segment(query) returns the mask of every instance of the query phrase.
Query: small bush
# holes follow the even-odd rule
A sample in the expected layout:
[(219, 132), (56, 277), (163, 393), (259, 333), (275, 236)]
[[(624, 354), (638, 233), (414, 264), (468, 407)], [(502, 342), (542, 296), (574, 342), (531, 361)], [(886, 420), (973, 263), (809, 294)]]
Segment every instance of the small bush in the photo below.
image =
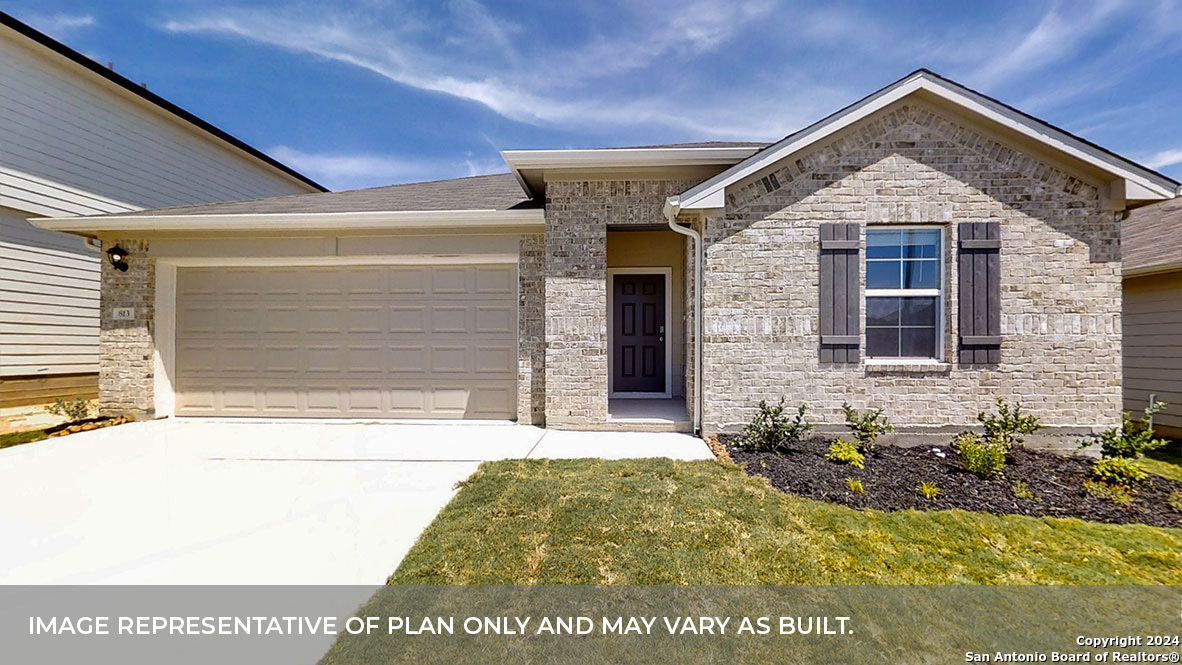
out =
[(929, 501), (934, 501), (937, 497), (939, 493), (939, 490), (935, 484), (931, 482), (923, 482), (918, 488), (918, 490), (923, 497)]
[(1146, 478), (1148, 474), (1138, 462), (1126, 458), (1118, 457), (1098, 460), (1091, 466), (1090, 475), (1096, 480), (1110, 486), (1118, 486), (1131, 489), (1134, 484)]
[(1102, 456), (1106, 458), (1138, 458), (1146, 452), (1160, 448), (1167, 444), (1167, 440), (1154, 438), (1151, 425), (1154, 415), (1167, 406), (1164, 402), (1156, 401), (1144, 410), (1143, 414), (1137, 421), (1133, 421), (1129, 412), (1122, 413), (1122, 425), (1088, 437), (1079, 446), (1083, 448), (1099, 443)]
[(886, 417), (882, 417), (882, 409), (876, 409), (860, 412), (854, 409), (847, 403), (843, 403), (842, 407), (847, 427), (849, 427), (858, 441), (862, 452), (873, 452), (875, 441), (879, 435), (892, 432), (893, 428)]
[(1182, 513), (1182, 492), (1175, 489), (1167, 500), (1167, 505), (1176, 512)]
[(864, 467), (864, 457), (858, 450), (857, 446), (853, 443), (841, 440), (837, 440), (830, 445), (825, 458), (830, 461), (848, 464), (860, 469)]
[(1023, 501), (1030, 501), (1037, 502), (1042, 499), (1032, 491), (1024, 481), (1016, 480), (1011, 484), (1011, 492), (1016, 499)]
[(955, 437), (951, 444), (959, 456), (962, 466), (971, 473), (983, 479), (995, 479), (1000, 477), (1006, 460), (1006, 448), (998, 439), (986, 439), (972, 432), (963, 432)]
[(83, 398), (78, 398), (70, 401), (58, 399), (53, 404), (46, 408), (48, 413), (66, 418), (68, 421), (73, 422), (84, 420), (90, 416), (91, 408), (91, 402)]
[(813, 429), (813, 425), (805, 420), (807, 406), (802, 404), (798, 407), (796, 416), (791, 418), (785, 414), (784, 400), (782, 397), (778, 405), (770, 406), (764, 401), (759, 402), (757, 415), (736, 440), (736, 447), (757, 451), (774, 451), (780, 448), (798, 443), (807, 433)]
[(847, 483), (850, 490), (853, 494), (858, 495), (862, 494), (864, 491), (864, 489), (861, 481), (851, 478), (847, 478)]
[(1021, 402), (1015, 402), (1012, 408), (1004, 399), (999, 397), (996, 401), (997, 409), (997, 414), (978, 413), (977, 419), (984, 427), (986, 440), (995, 440), (1003, 446), (1003, 452), (1008, 452), (1012, 447), (1020, 445), (1024, 442), (1024, 435), (1035, 432), (1042, 427), (1037, 418), (1033, 416), (1023, 416)]
[(1109, 501), (1117, 505), (1123, 506), (1128, 505), (1132, 502), (1132, 497), (1129, 491), (1126, 487), (1109, 485), (1098, 481), (1088, 480), (1083, 482), (1083, 487), (1086, 492), (1093, 497)]

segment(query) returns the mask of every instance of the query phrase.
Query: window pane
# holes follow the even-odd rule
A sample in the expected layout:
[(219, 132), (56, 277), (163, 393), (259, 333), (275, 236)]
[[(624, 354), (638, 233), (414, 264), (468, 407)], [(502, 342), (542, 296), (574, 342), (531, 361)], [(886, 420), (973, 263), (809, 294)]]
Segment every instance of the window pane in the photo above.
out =
[(939, 287), (938, 278), (938, 262), (933, 260), (920, 260), (916, 261), (904, 261), (903, 288), (918, 289), (933, 289)]
[[(909, 297), (900, 299), (902, 302), (900, 323), (904, 326), (920, 326), (935, 327), (936, 321), (937, 298), (925, 298)], [(868, 326), (870, 306), (868, 301)]]
[(872, 297), (866, 299), (866, 326), (898, 326), (900, 319), (900, 304), (901, 298), (893, 297)]
[(900, 247), (902, 234), (901, 230), (867, 230), (867, 258), (900, 258)]
[(934, 328), (904, 328), (900, 330), (901, 355), (905, 357), (915, 357), (930, 358), (936, 356), (936, 336)]
[(938, 258), (939, 231), (935, 230), (913, 230), (903, 230), (902, 244), (904, 245), (903, 256), (907, 258)]
[(899, 353), (899, 328), (867, 328), (866, 335), (867, 348), (866, 352), (868, 357), (897, 357)]
[(900, 261), (867, 261), (867, 273), (866, 280), (868, 289), (895, 289), (900, 288)]

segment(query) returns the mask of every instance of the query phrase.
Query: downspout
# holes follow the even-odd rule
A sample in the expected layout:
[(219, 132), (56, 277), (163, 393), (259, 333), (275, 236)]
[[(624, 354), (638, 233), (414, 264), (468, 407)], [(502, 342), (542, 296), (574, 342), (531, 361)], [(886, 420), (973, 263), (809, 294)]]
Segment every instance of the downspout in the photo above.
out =
[(663, 207), (669, 229), (692, 239), (694, 246), (694, 306), (692, 326), (694, 331), (694, 394), (693, 427), (695, 434), (701, 435), (703, 397), (702, 392), (702, 320), (703, 290), (702, 275), (703, 255), (702, 236), (691, 228), (683, 227), (676, 223), (676, 218), (680, 208), (678, 197), (669, 197)]

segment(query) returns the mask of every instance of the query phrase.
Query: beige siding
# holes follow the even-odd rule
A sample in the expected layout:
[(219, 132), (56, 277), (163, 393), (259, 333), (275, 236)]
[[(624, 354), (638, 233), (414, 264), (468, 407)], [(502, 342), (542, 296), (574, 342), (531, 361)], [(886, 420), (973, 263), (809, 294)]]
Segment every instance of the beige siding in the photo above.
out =
[(1156, 394), (1158, 399), (1169, 403), (1167, 409), (1157, 417), (1155, 423), (1162, 428), (1170, 428), (1165, 433), (1174, 436), (1182, 436), (1182, 271), (1128, 279), (1124, 283), (1124, 409), (1135, 413), (1145, 409), (1151, 394)]

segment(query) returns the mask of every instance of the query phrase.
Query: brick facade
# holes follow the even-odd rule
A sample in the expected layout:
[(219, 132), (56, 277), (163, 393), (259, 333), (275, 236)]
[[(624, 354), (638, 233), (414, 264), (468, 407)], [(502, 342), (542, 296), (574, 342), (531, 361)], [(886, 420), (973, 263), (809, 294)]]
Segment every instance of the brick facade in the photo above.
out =
[[(726, 218), (709, 220), (706, 231), (704, 368), (705, 430), (733, 431), (749, 420), (760, 399), (809, 403), (814, 421), (840, 424), (843, 399), (858, 408), (881, 407), (895, 423), (924, 427), (967, 426), (999, 396), (1019, 401), (1049, 426), (1107, 426), (1118, 422), (1121, 404), (1121, 289), (1118, 221), (1102, 209), (1098, 189), (914, 103), (886, 110), (862, 122), (856, 131), (773, 166), (777, 188), (763, 181), (766, 171), (728, 188)], [(944, 229), (944, 365), (822, 365), (818, 355), (818, 225), (835, 222), (935, 225)], [(1002, 358), (998, 366), (962, 366), (956, 363), (957, 289), (955, 257), (957, 222), (998, 220), (1001, 224)], [(860, 273), (864, 295), (864, 261)]]
[[(103, 241), (104, 249), (118, 245), (129, 252), (127, 272), (122, 272), (114, 268), (104, 256), (101, 266), (100, 358), (98, 411), (102, 415), (132, 415), (138, 417), (151, 417), (154, 413), (154, 347), (153, 337), (155, 290), (155, 263), (148, 255), (148, 242), (136, 240)], [(113, 315), (116, 308), (134, 308), (134, 317), (126, 320), (115, 320)]]
[(545, 322), (544, 236), (540, 234), (522, 236), (520, 241), (518, 274), (519, 286), (518, 316), (519, 320), (518, 363), (518, 423), (540, 425), (545, 424)]

